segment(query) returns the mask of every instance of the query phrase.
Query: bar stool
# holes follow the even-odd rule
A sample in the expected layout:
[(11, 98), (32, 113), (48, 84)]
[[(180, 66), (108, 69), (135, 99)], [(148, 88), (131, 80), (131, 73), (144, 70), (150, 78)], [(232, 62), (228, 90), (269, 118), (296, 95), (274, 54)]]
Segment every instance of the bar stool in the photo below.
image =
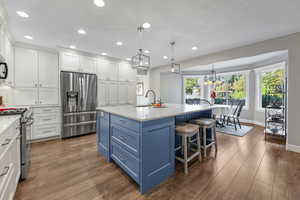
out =
[[(199, 119), (191, 120), (190, 123), (198, 125), (200, 129), (202, 129), (203, 134), (202, 139), (203, 143), (201, 147), (204, 149), (204, 157), (208, 156), (207, 155), (207, 148), (208, 148), (213, 145), (215, 146), (215, 152), (219, 151), (218, 150), (217, 144), (216, 129), (216, 122), (214, 119), (206, 118), (201, 118)], [(206, 136), (207, 130), (208, 129), (212, 129), (212, 131), (211, 140), (209, 140), (208, 141), (210, 141), (210, 144), (207, 145), (207, 135)]]
[[(190, 161), (197, 156), (198, 156), (200, 162), (201, 160), (201, 150), (200, 139), (199, 126), (194, 124), (185, 123), (181, 123), (183, 124), (176, 125), (176, 135), (180, 136), (182, 139), (182, 146), (178, 148), (175, 149), (175, 152), (180, 149), (181, 149), (183, 156), (183, 158), (176, 156), (176, 159), (181, 162), (184, 163), (184, 170), (185, 174), (188, 174), (188, 162)], [(188, 139), (196, 135), (197, 141), (197, 151), (190, 156), (188, 158)]]

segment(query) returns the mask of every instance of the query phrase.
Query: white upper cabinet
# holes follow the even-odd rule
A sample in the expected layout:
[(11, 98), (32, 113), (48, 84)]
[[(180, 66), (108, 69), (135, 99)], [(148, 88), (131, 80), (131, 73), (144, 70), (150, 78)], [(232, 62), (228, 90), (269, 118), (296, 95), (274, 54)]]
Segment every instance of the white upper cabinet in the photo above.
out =
[(128, 102), (128, 84), (124, 83), (120, 83), (118, 89), (119, 93), (118, 94), (118, 103), (121, 104), (127, 104)]
[(108, 83), (109, 95), (109, 104), (112, 105), (117, 105), (118, 103), (118, 84), (119, 83), (115, 82), (112, 81)]
[(58, 89), (46, 88), (39, 88), (39, 104), (42, 105), (54, 105), (59, 103), (58, 96), (59, 98), (58, 91), (59, 93)]
[(109, 103), (109, 85), (107, 81), (98, 81), (97, 93), (98, 101), (98, 106), (102, 106), (110, 104)]
[(119, 65), (119, 81), (136, 81), (136, 70), (132, 69), (131, 64), (130, 64), (126, 62), (121, 62)]
[(38, 66), (37, 51), (34, 50), (21, 48), (17, 47), (16, 49), (15, 47), (15, 75), (14, 79), (15, 83), (15, 87), (21, 87), (25, 88), (30, 87), (28, 88), (38, 87), (38, 80), (37, 76), (38, 76), (37, 70)]
[(19, 106), (30, 105), (34, 105), (39, 104), (38, 99), (38, 92), (36, 88), (14, 88), (13, 93), (13, 105)]
[(130, 82), (128, 85), (128, 104), (136, 104), (136, 82)]
[(38, 55), (38, 63), (39, 69), (38, 67), (39, 75), (39, 87), (50, 88), (58, 88), (58, 55), (54, 53), (43, 52), (39, 52)]
[(80, 67), (79, 71), (81, 72), (90, 73), (96, 73), (96, 67), (97, 63), (96, 59), (95, 59), (91, 57), (81, 56), (80, 59)]
[(62, 53), (61, 54), (60, 62), (61, 68), (61, 70), (70, 71), (79, 71), (80, 65), (80, 56), (72, 53), (68, 53), (64, 52)]
[(97, 64), (97, 73), (98, 79), (103, 80), (107, 80), (118, 81), (118, 64), (115, 62), (102, 59), (98, 59)]

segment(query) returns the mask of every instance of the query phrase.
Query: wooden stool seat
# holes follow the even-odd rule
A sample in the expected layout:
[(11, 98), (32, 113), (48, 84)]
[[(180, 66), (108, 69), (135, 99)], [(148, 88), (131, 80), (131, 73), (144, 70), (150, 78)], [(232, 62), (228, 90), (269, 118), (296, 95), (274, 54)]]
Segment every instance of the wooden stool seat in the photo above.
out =
[(176, 125), (176, 129), (175, 129), (178, 135), (179, 134), (194, 134), (198, 132), (199, 126), (194, 124), (182, 123), (183, 124)]
[(190, 122), (194, 124), (196, 124), (200, 126), (205, 126), (209, 127), (214, 126), (216, 122), (215, 121), (214, 119), (206, 118), (201, 118), (199, 119), (191, 120)]

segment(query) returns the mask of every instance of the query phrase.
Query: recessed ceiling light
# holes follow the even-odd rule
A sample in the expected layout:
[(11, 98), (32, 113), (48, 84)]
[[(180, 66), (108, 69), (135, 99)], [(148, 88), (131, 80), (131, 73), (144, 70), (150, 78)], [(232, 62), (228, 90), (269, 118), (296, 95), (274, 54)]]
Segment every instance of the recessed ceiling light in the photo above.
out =
[(168, 57), (167, 56), (163, 56), (163, 59), (168, 59)]
[(144, 53), (150, 53), (150, 51), (149, 50), (145, 50)]
[(131, 58), (127, 57), (129, 58), (126, 58), (127, 61), (131, 61)]
[(82, 35), (86, 35), (87, 34), (85, 30), (83, 29), (79, 29), (77, 32)]
[(29, 15), (23, 11), (16, 11), (17, 15), (21, 16), (19, 17), (28, 18), (29, 16)]
[(194, 46), (193, 48), (192, 46), (192, 50), (194, 50), (194, 51), (199, 49), (197, 48), (199, 47)]
[(69, 48), (74, 49), (76, 49), (76, 46), (74, 45), (70, 45)]
[(102, 53), (101, 54), (101, 55), (106, 56), (108, 54), (104, 52)]
[(32, 36), (26, 35), (25, 34), (24, 38), (30, 40), (34, 39), (33, 38)]
[(122, 46), (124, 44), (120, 41), (119, 41), (115, 43), (119, 46)]
[(142, 25), (143, 27), (143, 28), (147, 29), (151, 27), (151, 24), (147, 22), (146, 22)]
[(94, 0), (94, 4), (99, 7), (104, 7), (105, 6), (105, 2), (102, 0)]

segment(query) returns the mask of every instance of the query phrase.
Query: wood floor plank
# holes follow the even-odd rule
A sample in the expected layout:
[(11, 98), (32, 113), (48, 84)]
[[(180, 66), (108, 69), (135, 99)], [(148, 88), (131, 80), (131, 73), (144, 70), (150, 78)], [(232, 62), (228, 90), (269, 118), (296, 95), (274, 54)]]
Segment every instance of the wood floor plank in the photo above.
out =
[(283, 145), (264, 141), (263, 128), (256, 126), (245, 137), (237, 137), (218, 133), (219, 152), (215, 155), (214, 150), (209, 151), (208, 158), (200, 162), (195, 160), (189, 167), (189, 175), (184, 175), (182, 164), (177, 163), (175, 174), (146, 194), (141, 195), (137, 184), (122, 171), (117, 165), (107, 162), (104, 157), (98, 154), (96, 150), (96, 138), (94, 134), (65, 140), (58, 140), (32, 144), (32, 159), (28, 179), (18, 185), (15, 200), (141, 200), (155, 200), (214, 199), (234, 200), (247, 199), (280, 199), (300, 200), (300, 154), (286, 152)]

